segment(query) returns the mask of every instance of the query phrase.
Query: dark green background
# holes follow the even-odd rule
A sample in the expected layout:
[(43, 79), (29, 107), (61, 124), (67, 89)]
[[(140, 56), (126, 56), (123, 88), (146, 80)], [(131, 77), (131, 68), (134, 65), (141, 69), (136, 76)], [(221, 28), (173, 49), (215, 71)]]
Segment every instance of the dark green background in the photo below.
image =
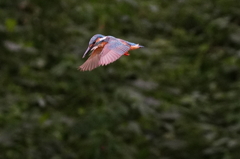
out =
[[(239, 0), (108, 0), (103, 1), (91, 0), (0, 0), (0, 159), (156, 159), (240, 159), (240, 4)], [(97, 33), (113, 36), (146, 46), (130, 52), (131, 56), (125, 56), (110, 65), (98, 68), (90, 72), (81, 72), (76, 69), (86, 60), (81, 58), (88, 44), (90, 38)]]

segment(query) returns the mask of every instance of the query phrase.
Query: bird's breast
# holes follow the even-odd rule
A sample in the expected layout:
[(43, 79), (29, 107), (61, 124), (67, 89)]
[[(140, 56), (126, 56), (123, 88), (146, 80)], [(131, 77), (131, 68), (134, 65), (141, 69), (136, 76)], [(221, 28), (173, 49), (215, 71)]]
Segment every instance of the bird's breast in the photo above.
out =
[(98, 48), (94, 49), (90, 56), (90, 58), (92, 58), (97, 55), (99, 55), (102, 51), (103, 47), (96, 47)]

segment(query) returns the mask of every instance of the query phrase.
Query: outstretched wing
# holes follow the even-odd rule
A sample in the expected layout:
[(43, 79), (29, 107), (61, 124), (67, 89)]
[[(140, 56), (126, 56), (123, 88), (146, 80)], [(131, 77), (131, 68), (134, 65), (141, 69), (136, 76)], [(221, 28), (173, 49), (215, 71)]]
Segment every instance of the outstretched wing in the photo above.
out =
[(84, 62), (81, 66), (80, 65), (78, 69), (82, 71), (90, 71), (99, 66), (100, 66), (99, 64), (100, 58), (100, 54), (103, 48), (102, 47), (98, 47), (100, 48), (95, 49), (91, 54), (90, 56), (85, 63)]
[(100, 58), (99, 65), (106, 65), (115, 61), (121, 57), (122, 55), (128, 51), (129, 51), (130, 47), (130, 46), (123, 43), (119, 40), (118, 39), (111, 36), (109, 36), (107, 40), (108, 43), (105, 45), (101, 53), (100, 54)]

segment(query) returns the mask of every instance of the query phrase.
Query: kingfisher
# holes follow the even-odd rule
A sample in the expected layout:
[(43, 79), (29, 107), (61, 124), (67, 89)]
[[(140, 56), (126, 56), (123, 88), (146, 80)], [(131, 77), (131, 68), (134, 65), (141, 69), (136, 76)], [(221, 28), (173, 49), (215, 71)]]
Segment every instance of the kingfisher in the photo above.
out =
[(137, 49), (143, 47), (141, 45), (130, 42), (111, 36), (105, 36), (100, 34), (96, 34), (90, 39), (88, 48), (86, 50), (82, 58), (84, 58), (89, 52), (89, 58), (80, 66), (77, 68), (81, 71), (90, 71), (96, 68), (97, 67), (107, 65), (115, 61), (121, 57), (123, 55), (128, 56), (130, 55), (128, 51)]

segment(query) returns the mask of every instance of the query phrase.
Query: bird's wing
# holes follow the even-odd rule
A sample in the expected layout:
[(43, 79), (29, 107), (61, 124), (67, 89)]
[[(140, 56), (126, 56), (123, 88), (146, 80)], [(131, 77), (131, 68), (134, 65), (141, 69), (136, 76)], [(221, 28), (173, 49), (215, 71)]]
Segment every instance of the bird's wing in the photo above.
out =
[(100, 48), (97, 48), (92, 52), (90, 56), (85, 63), (84, 62), (81, 66), (80, 65), (78, 69), (82, 71), (90, 71), (99, 66), (100, 54), (103, 48), (102, 47), (98, 47)]
[(108, 37), (108, 42), (104, 47), (101, 53), (100, 54), (100, 58), (99, 65), (106, 65), (115, 61), (121, 57), (122, 55), (128, 51), (129, 51), (130, 47), (131, 46), (122, 43), (121, 41), (116, 38), (112, 37)]

